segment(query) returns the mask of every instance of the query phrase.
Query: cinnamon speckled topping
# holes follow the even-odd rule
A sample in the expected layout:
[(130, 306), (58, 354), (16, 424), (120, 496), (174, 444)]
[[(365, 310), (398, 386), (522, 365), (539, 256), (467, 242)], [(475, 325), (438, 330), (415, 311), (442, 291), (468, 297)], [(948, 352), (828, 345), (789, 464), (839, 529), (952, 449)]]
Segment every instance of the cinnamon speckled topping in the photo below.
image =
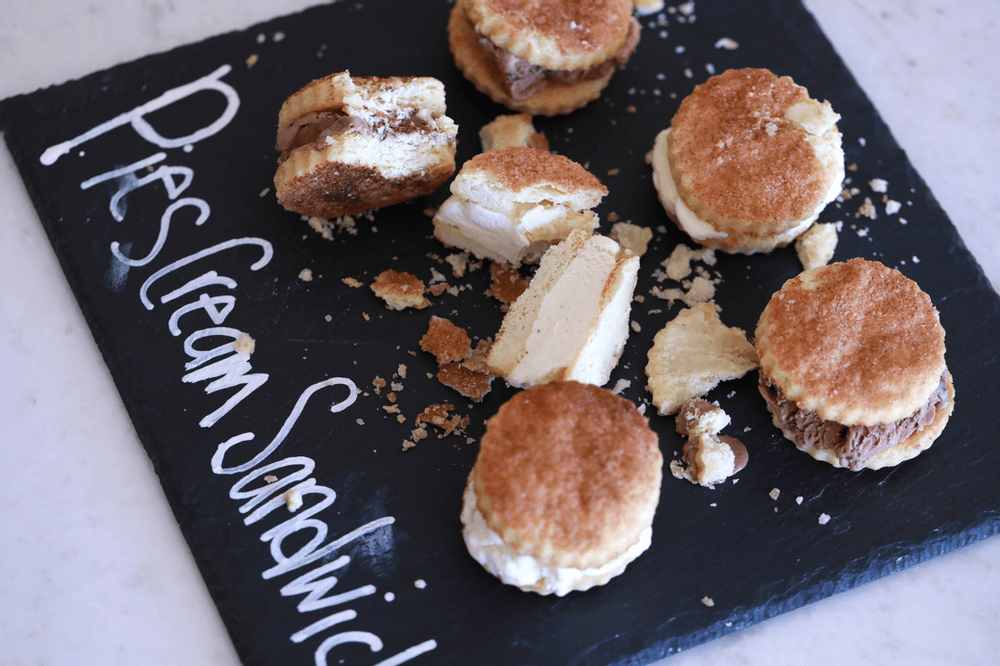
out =
[[(479, 30), (495, 42), (517, 53), (516, 42), (532, 35), (552, 41), (558, 50), (548, 57), (599, 54), (602, 60), (615, 51), (625, 40), (631, 20), (631, 3), (626, 0), (465, 0), (466, 10)], [(514, 42), (514, 48), (508, 47), (508, 42)]]
[(513, 396), (488, 422), (473, 474), (480, 509), (490, 526), (512, 547), (555, 566), (596, 567), (625, 552), (651, 523), (658, 502), (663, 463), (657, 437), (633, 403), (601, 387), (574, 382), (555, 382), (535, 386)]
[(553, 183), (568, 192), (584, 190), (600, 190), (604, 196), (608, 191), (598, 179), (580, 165), (568, 158), (539, 149), (523, 147), (513, 147), (497, 151), (491, 151), (477, 155), (464, 165), (463, 169), (479, 169), (492, 172), (499, 181), (509, 188), (515, 190), (541, 183)]
[(815, 410), (821, 418), (847, 425), (889, 423), (907, 417), (924, 406), (945, 372), (945, 334), (929, 297), (914, 281), (876, 261), (854, 259), (805, 272), (790, 280), (772, 298), (762, 314), (755, 340), (763, 371), (798, 407)]
[(820, 203), (830, 186), (829, 177), (803, 132), (794, 129), (783, 113), (790, 105), (810, 99), (806, 89), (797, 85), (788, 77), (779, 77), (765, 69), (728, 70), (709, 79), (684, 99), (671, 123), (671, 167), (680, 184), (679, 193), (695, 212), (700, 213), (698, 203), (724, 218), (759, 223), (802, 219)]

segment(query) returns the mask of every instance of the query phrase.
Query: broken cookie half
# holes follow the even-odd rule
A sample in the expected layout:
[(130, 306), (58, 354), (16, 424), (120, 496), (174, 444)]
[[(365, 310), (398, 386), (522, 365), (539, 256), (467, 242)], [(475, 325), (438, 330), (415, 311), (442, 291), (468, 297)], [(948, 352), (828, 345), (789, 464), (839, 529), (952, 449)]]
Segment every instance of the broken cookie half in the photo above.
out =
[(701, 399), (693, 399), (684, 403), (678, 412), (675, 426), (678, 433), (689, 438), (683, 448), (683, 460), (670, 462), (671, 473), (677, 478), (685, 479), (697, 484), (712, 488), (743, 469), (748, 461), (748, 450), (737, 438), (717, 434), (731, 422), (729, 415), (719, 406)]

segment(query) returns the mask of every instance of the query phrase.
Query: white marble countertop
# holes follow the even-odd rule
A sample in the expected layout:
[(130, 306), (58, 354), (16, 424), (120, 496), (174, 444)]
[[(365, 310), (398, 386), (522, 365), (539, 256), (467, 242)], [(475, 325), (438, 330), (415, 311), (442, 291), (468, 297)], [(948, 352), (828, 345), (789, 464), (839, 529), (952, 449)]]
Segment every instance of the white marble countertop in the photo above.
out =
[[(0, 663), (15, 666), (58, 664), (231, 665), (239, 662), (131, 424), (6, 150), (0, 150), (0, 363), (6, 378), (0, 388), (0, 527)], [(957, 227), (994, 286), (1000, 284), (1000, 171), (995, 155), (1000, 154), (1000, 4), (994, 0), (805, 0)], [(1000, 654), (1000, 539), (995, 537), (669, 658), (669, 665), (898, 664), (996, 664)], [(309, 0), (145, 0), (138, 2), (47, 0), (6, 0), (0, 30), (0, 98), (55, 84), (146, 55), (301, 9)]]

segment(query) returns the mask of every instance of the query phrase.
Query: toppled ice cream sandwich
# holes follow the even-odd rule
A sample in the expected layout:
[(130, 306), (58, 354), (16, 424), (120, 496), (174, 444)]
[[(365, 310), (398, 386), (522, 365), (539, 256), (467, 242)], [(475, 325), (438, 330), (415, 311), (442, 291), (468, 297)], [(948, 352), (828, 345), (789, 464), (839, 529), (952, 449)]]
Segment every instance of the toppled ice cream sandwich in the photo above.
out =
[(487, 357), (487, 363), (493, 373), (504, 378), (512, 386), (525, 387), (552, 381), (573, 380), (599, 385), (605, 384), (618, 361), (628, 337), (632, 296), (636, 283), (639, 259), (607, 237), (576, 230), (546, 253), (528, 288), (510, 307)]
[(434, 236), (444, 244), (470, 251), (478, 257), (517, 265), (536, 261), (550, 245), (563, 239), (575, 229), (591, 232), (599, 226), (599, 219), (592, 210), (608, 192), (599, 180), (574, 161), (544, 150), (524, 147), (513, 147), (479, 154), (464, 164), (451, 185), (452, 195), (439, 208), (434, 217)]
[(903, 274), (874, 261), (855, 259), (806, 271), (788, 281), (774, 294), (762, 313), (756, 331), (755, 346), (760, 358), (760, 388), (775, 425), (800, 449), (835, 466), (855, 470), (892, 466), (911, 458), (930, 447), (946, 425), (954, 405), (954, 386), (945, 362), (944, 330), (928, 295)]
[(276, 148), (281, 155), (274, 180), (279, 204), (287, 209), (303, 215), (326, 218), (357, 214), (427, 194), (446, 181), (455, 170), (457, 125), (446, 115), (444, 87), (439, 80), (427, 77), (352, 77), (346, 70), (312, 82), (287, 99), (280, 110)]
[(639, 41), (640, 25), (631, 15), (632, 6), (630, 0), (539, 0), (529, 3), (512, 0), (458, 0), (450, 16), (448, 28), (449, 44), (457, 66), (479, 91), (513, 110), (548, 116), (568, 113), (597, 98), (609, 82), (616, 68), (628, 61)]

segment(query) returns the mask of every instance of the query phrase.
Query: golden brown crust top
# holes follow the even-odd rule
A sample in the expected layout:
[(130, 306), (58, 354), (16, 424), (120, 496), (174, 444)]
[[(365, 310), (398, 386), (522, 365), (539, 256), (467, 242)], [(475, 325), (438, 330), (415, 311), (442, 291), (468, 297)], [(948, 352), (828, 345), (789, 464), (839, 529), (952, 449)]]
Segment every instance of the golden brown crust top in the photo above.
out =
[(914, 281), (876, 261), (854, 259), (807, 271), (788, 281), (772, 298), (759, 319), (755, 343), (763, 370), (798, 406), (814, 410), (822, 418), (847, 425), (889, 423), (909, 416), (925, 405), (945, 369), (945, 334), (929, 297)]
[(672, 121), (669, 142), (670, 163), (682, 197), (691, 209), (703, 219), (711, 220), (710, 211), (724, 218), (755, 223), (783, 222), (803, 219), (822, 202), (831, 185), (829, 178), (806, 134), (785, 117), (785, 110), (796, 103), (810, 101), (808, 91), (787, 77), (780, 78), (767, 69), (728, 70), (709, 79), (684, 99)]
[(541, 183), (552, 183), (569, 193), (585, 190), (599, 190), (604, 196), (609, 192), (598, 179), (579, 164), (561, 155), (556, 155), (544, 150), (525, 147), (513, 147), (479, 154), (463, 165), (463, 169), (490, 171), (505, 186), (513, 190), (517, 190)]
[(629, 549), (651, 523), (658, 501), (663, 462), (656, 435), (632, 403), (604, 388), (575, 382), (556, 382), (534, 386), (514, 396), (489, 420), (473, 474), (480, 509), (490, 526), (512, 547), (552, 565), (583, 567), (598, 566)]
[(627, 0), (462, 0), (466, 13), (477, 29), (497, 45), (535, 64), (551, 69), (579, 69), (606, 60), (616, 53), (628, 36), (631, 20), (631, 3)]

